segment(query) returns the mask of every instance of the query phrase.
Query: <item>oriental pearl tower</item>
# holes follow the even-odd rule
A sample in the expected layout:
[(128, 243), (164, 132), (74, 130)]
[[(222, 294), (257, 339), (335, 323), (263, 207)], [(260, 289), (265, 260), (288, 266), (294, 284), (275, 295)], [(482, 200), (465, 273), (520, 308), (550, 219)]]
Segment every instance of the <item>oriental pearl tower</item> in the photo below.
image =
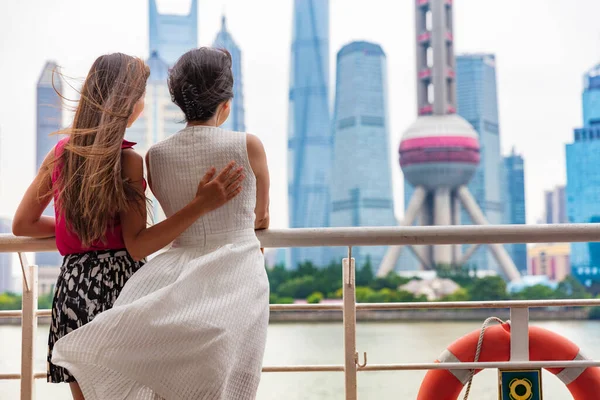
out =
[[(468, 122), (456, 114), (456, 95), (452, 0), (414, 0), (416, 21), (417, 107), (418, 118), (404, 133), (399, 150), (400, 165), (405, 178), (415, 189), (405, 213), (405, 218), (401, 225), (412, 226), (417, 219), (420, 225), (460, 225), (461, 204), (474, 223), (482, 226), (489, 223), (466, 186), (474, 174), (480, 161), (478, 134)], [(469, 249), (463, 257), (460, 244), (411, 247), (424, 269), (439, 265), (463, 265), (473, 253), (476, 247)], [(520, 279), (520, 274), (502, 245), (488, 244), (489, 248), (507, 279), (512, 281)], [(403, 246), (392, 246), (388, 250), (378, 270), (377, 276), (385, 276), (395, 267)]]

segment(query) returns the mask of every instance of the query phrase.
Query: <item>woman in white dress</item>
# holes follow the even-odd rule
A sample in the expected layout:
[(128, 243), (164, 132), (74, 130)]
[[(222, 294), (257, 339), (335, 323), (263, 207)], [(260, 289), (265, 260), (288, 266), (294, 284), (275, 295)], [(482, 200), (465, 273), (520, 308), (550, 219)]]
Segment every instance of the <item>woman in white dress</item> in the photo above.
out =
[(184, 54), (173, 67), (168, 81), (173, 101), (185, 112), (187, 127), (151, 148), (147, 156), (149, 185), (168, 217), (186, 205), (194, 197), (198, 178), (209, 167), (223, 168), (231, 159), (244, 167), (246, 176), (242, 192), (226, 205), (201, 217), (173, 243), (172, 248), (151, 260), (128, 281), (112, 309), (97, 316), (91, 323), (66, 335), (55, 344), (52, 362), (67, 369), (76, 377), (87, 400), (161, 399), (172, 400), (236, 400), (255, 399), (261, 371), (268, 320), (269, 287), (262, 253), (254, 229), (266, 229), (269, 223), (269, 176), (264, 148), (257, 137), (244, 133), (226, 131), (218, 128), (229, 116), (233, 83), (230, 54), (225, 51), (202, 47)]

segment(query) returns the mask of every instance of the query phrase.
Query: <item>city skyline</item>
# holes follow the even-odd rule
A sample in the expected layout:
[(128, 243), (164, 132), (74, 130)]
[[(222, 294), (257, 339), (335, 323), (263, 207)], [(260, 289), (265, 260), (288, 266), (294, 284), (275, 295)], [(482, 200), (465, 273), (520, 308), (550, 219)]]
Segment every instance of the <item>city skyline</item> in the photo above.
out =
[[(36, 171), (39, 170), (45, 158), (59, 140), (59, 135), (50, 135), (58, 131), (63, 128), (63, 103), (61, 98), (57, 92), (61, 92), (63, 87), (61, 78), (56, 61), (48, 61), (41, 72), (36, 87), (36, 142), (35, 146), (36, 162)], [(62, 264), (62, 258), (58, 252), (41, 252), (36, 254), (35, 259), (36, 264), (40, 266), (49, 266), (54, 267)], [(55, 216), (53, 200), (44, 211), (43, 215), (50, 216)]]
[[(566, 145), (567, 183), (566, 190), (568, 222), (573, 223), (600, 223), (600, 171), (597, 167), (600, 163), (600, 64), (587, 71), (584, 75), (583, 93), (581, 98), (582, 108), (581, 128), (573, 129), (573, 142)], [(600, 243), (571, 243), (571, 264), (573, 273), (587, 286), (600, 282)]]
[(226, 49), (230, 54), (232, 59), (232, 71), (234, 79), (234, 85), (233, 90), (234, 96), (231, 103), (231, 109), (229, 117), (221, 127), (224, 129), (245, 132), (245, 117), (242, 68), (242, 51), (228, 30), (225, 14), (223, 15), (221, 29), (217, 35), (213, 43), (213, 47)]
[(184, 14), (177, 14), (161, 11), (158, 6), (157, 0), (148, 0), (149, 52), (151, 56), (155, 52), (169, 65), (173, 65), (179, 57), (189, 50), (198, 47), (198, 0), (190, 0), (188, 12)]
[[(478, 135), (480, 150), (480, 162), (468, 187), (489, 224), (495, 225), (504, 223), (504, 206), (502, 202), (503, 161), (501, 149), (501, 130), (498, 112), (497, 77), (496, 58), (494, 54), (485, 53), (462, 54), (456, 55), (456, 83), (457, 113), (472, 125)], [(498, 271), (498, 264), (488, 246), (480, 246), (473, 255), (469, 262), (480, 268), (487, 268)], [(468, 211), (462, 209), (461, 220), (464, 225), (472, 223)], [(465, 252), (469, 246), (464, 246)]]
[[(579, 120), (571, 117), (581, 112), (575, 99), (581, 96), (581, 72), (595, 64), (600, 55), (590, 55), (587, 49), (599, 47), (589, 23), (585, 23), (587, 14), (599, 6), (591, 1), (585, 12), (574, 10), (560, 2), (553, 5), (539, 23), (552, 25), (556, 18), (568, 16), (557, 33), (542, 29), (545, 33), (537, 42), (542, 52), (551, 47), (570, 61), (554, 66), (525, 57), (525, 46), (519, 46), (515, 36), (507, 31), (501, 42), (492, 36), (501, 30), (502, 24), (493, 20), (474, 17), (482, 14), (483, 6), (468, 0), (456, 2), (460, 38), (458, 51), (483, 51), (496, 53), (499, 69), (501, 119), (503, 126), (503, 148), (510, 148), (514, 143), (531, 160), (526, 168), (544, 172), (528, 173), (533, 189), (528, 189), (528, 203), (537, 203), (529, 217), (530, 223), (543, 214), (543, 190), (565, 180), (553, 171), (564, 169), (563, 162), (544, 163), (541, 158), (562, 159), (563, 144), (569, 140), (563, 132), (570, 132)], [(16, 94), (3, 105), (0, 117), (3, 135), (3, 164), (10, 165), (34, 157), (25, 153), (17, 159), (5, 156), (6, 148), (14, 148), (17, 142), (6, 132), (20, 132), (18, 142), (26, 146), (32, 134), (25, 111), (31, 115), (31, 106), (25, 106), (28, 89), (27, 76), (37, 75), (44, 59), (55, 58), (65, 67), (68, 76), (83, 77), (95, 57), (103, 52), (118, 50), (147, 57), (144, 50), (145, 33), (143, 4), (138, 0), (125, 8), (137, 11), (127, 16), (126, 31), (114, 26), (115, 34), (90, 32), (86, 38), (94, 47), (77, 49), (78, 58), (71, 57), (73, 47), (60, 48), (39, 33), (31, 43), (28, 34), (20, 35), (19, 47), (40, 49), (33, 55), (21, 55), (20, 50), (11, 48), (9, 43), (3, 43), (4, 54), (28, 61), (17, 71), (5, 64), (0, 67), (6, 76), (23, 76), (18, 86), (8, 81), (9, 92)], [(265, 108), (270, 98), (276, 104), (287, 84), (288, 53), (291, 29), (288, 22), (273, 21), (274, 26), (253, 32), (248, 31), (244, 20), (253, 8), (240, 3), (227, 11), (233, 33), (244, 50), (253, 55), (245, 63), (247, 90), (248, 129), (263, 138), (272, 165), (282, 166), (278, 153), (282, 147), (287, 117), (287, 106), (275, 104)], [(400, 132), (406, 127), (412, 115), (397, 110), (413, 107), (411, 97), (412, 62), (400, 56), (403, 52), (398, 48), (409, 47), (412, 28), (408, 20), (406, 26), (395, 27), (393, 42), (386, 30), (372, 23), (365, 27), (355, 23), (348, 11), (357, 4), (342, 7), (334, 2), (331, 7), (336, 17), (331, 30), (332, 41), (330, 54), (337, 51), (341, 45), (355, 38), (364, 38), (381, 43), (387, 49), (390, 74), (391, 143), (398, 141)], [(33, 167), (25, 166), (20, 174), (6, 178), (2, 184), (3, 198), (1, 211), (10, 217), (33, 173)], [(286, 226), (285, 181), (285, 167), (273, 171), (273, 225), (281, 227)], [(223, 3), (213, 5), (201, 4), (200, 43), (204, 44), (218, 32)], [(67, 1), (67, 6), (49, 2), (51, 6), (41, 5), (31, 18), (84, 12), (86, 6)], [(371, 7), (361, 8), (362, 17), (380, 15), (383, 8), (398, 16), (413, 5), (393, 5), (377, 0)], [(544, 109), (544, 115), (553, 115), (552, 125), (544, 120), (516, 116), (515, 109), (533, 109)], [(283, 37), (274, 39), (268, 49), (260, 49), (252, 43), (274, 29)], [(402, 210), (402, 180), (398, 172), (392, 169), (397, 210)], [(281, 15), (291, 15), (291, 5), (262, 1)], [(505, 15), (512, 6), (493, 6), (486, 14)], [(517, 16), (513, 22), (516, 29), (521, 29), (520, 37), (528, 31), (524, 20)], [(8, 6), (17, 15), (26, 11), (16, 2), (7, 2), (0, 7)], [(547, 147), (542, 155), (535, 137), (543, 133)], [(188, 11), (190, 2), (186, 1), (172, 6), (183, 13)], [(584, 51), (567, 45), (575, 34)], [(269, 74), (268, 82), (256, 77), (258, 67)], [(552, 91), (543, 91), (548, 79), (554, 81)], [(58, 27), (55, 35), (68, 37), (68, 32)], [(533, 10), (540, 5), (533, 2), (521, 6)], [(383, 14), (380, 26), (393, 19)], [(103, 10), (98, 9), (98, 19), (103, 20)], [(41, 61), (32, 62), (26, 57), (34, 57)], [(121, 39), (125, 33), (129, 40), (124, 43)], [(268, 69), (270, 64), (277, 64), (277, 69)], [(265, 83), (279, 82), (273, 87)], [(11, 26), (10, 21), (4, 20), (6, 26)], [(26, 71), (36, 69), (32, 75)], [(166, 2), (159, 2), (160, 9)], [(77, 44), (77, 38), (69, 43)]]
[[(504, 224), (526, 224), (525, 184), (527, 179), (524, 173), (525, 167), (525, 161), (522, 155), (517, 153), (514, 148), (510, 155), (504, 157), (503, 164), (504, 179), (502, 183), (503, 201), (505, 207), (504, 212)], [(526, 275), (528, 270), (528, 263), (527, 244), (506, 244), (507, 251), (513, 260), (517, 268), (522, 275)]]
[[(329, 0), (294, 0), (293, 22), (293, 33), (291, 42), (291, 61), (289, 87), (288, 138), (287, 153), (289, 228), (326, 227), (330, 225), (330, 188), (333, 136), (331, 126), (331, 116), (329, 98), (330, 88), (329, 59), (329, 31), (330, 17)], [(291, 248), (289, 267), (294, 268), (300, 263), (308, 261), (320, 266), (329, 264), (328, 249), (315, 247), (311, 248)]]
[[(341, 48), (337, 55), (337, 64), (335, 102), (333, 123), (334, 137), (334, 151), (331, 187), (331, 208), (330, 223), (331, 227), (384, 226), (397, 226), (393, 207), (391, 171), (388, 167), (390, 161), (389, 157), (382, 156), (390, 153), (387, 93), (387, 71), (385, 51), (377, 44), (366, 42), (352, 42)], [(387, 249), (384, 245), (374, 247), (357, 247), (353, 249), (356, 265), (361, 266), (369, 259), (373, 268), (379, 266)], [(337, 259), (342, 259), (347, 251), (343, 248), (337, 248), (333, 251)], [(353, 162), (349, 155), (362, 161)]]

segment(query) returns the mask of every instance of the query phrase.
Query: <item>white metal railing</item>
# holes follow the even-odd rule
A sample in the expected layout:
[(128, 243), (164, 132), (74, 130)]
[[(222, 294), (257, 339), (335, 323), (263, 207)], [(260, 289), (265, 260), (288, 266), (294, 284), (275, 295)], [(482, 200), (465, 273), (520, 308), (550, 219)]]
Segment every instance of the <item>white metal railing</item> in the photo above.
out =
[[(483, 302), (387, 303), (356, 304), (355, 267), (352, 252), (352, 246), (513, 243), (586, 242), (600, 241), (600, 224), (563, 224), (559, 225), (443, 226), (430, 227), (366, 228), (329, 228), (269, 230), (257, 232), (263, 248), (341, 246), (348, 248), (348, 256), (342, 261), (343, 287), (343, 304), (310, 304), (270, 305), (271, 311), (339, 311), (343, 312), (344, 338), (344, 363), (339, 365), (265, 366), (263, 372), (345, 372), (345, 399), (357, 400), (357, 373), (364, 371), (388, 371), (444, 369), (539, 368), (589, 367), (600, 366), (600, 361), (529, 361), (529, 342), (528, 333), (530, 308), (551, 307), (600, 306), (600, 300), (494, 301)], [(356, 310), (458, 309), (470, 309), (474, 308), (495, 309), (501, 308), (510, 309), (511, 325), (511, 354), (509, 362), (367, 364), (366, 351), (362, 359), (356, 350)], [(19, 254), (23, 275), (23, 296), (22, 311), (0, 311), (0, 318), (22, 318), (21, 373), (0, 374), (0, 379), (21, 379), (21, 400), (30, 400), (34, 399), (34, 380), (47, 376), (42, 372), (35, 372), (33, 368), (35, 334), (38, 317), (50, 316), (50, 310), (37, 310), (37, 266), (29, 266), (24, 253), (56, 250), (54, 239), (41, 239), (19, 238), (9, 235), (0, 235), (0, 252), (15, 252)]]

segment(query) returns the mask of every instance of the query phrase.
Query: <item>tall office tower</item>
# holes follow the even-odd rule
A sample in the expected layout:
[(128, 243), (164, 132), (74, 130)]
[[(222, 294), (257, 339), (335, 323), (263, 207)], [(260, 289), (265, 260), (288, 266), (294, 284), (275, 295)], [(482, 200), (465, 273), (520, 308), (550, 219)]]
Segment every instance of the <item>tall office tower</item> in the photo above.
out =
[[(14, 283), (12, 263), (13, 257), (13, 253), (0, 253), (0, 293), (9, 292), (13, 292), (16, 288)], [(0, 218), (0, 233), (6, 234), (12, 232), (12, 224), (10, 220), (4, 218)]]
[(150, 146), (166, 138), (182, 129), (185, 125), (183, 124), (184, 116), (179, 107), (172, 102), (167, 82), (169, 68), (167, 63), (162, 59), (158, 53), (154, 52), (146, 62), (150, 69), (150, 75), (146, 87), (145, 106), (141, 115), (127, 132), (127, 139), (137, 143), (136, 150), (142, 153), (146, 152)]
[[(445, 0), (415, 1), (417, 106), (417, 120), (404, 133), (399, 149), (400, 163), (405, 179), (412, 187), (410, 200), (407, 204), (403, 225), (411, 226), (418, 220), (419, 225), (456, 225), (461, 223), (461, 210), (465, 211), (474, 223), (484, 225), (489, 223), (482, 209), (487, 212), (490, 205), (486, 203), (484, 208), (477, 200), (479, 193), (475, 190), (475, 198), (466, 186), (477, 171), (480, 160), (480, 141), (485, 154), (494, 153), (494, 143), (481, 133), (485, 127), (485, 132), (495, 129), (497, 142), (497, 114), (495, 98), (495, 75), (489, 76), (489, 71), (482, 66), (491, 63), (492, 56), (475, 56), (478, 65), (466, 72), (464, 65), (455, 73), (453, 2)], [(460, 245), (438, 245), (430, 246), (410, 247), (424, 269), (447, 265), (463, 265), (469, 262), (476, 247), (470, 247), (463, 256)], [(503, 246), (496, 244), (486, 245), (510, 281), (520, 279), (519, 273)], [(391, 246), (378, 269), (378, 276), (384, 276), (394, 268), (401, 254), (402, 246)], [(501, 160), (498, 143), (496, 149), (498, 153), (493, 170), (496, 174), (495, 178), (498, 213), (502, 217), (502, 204), (500, 198)], [(468, 115), (470, 124), (460, 116), (456, 115), (456, 85), (459, 89), (458, 105), (462, 116)], [(469, 99), (460, 88), (464, 85), (472, 86)], [(486, 169), (489, 161), (484, 158), (482, 163)], [(471, 125), (480, 130), (480, 138)]]
[[(585, 74), (583, 97), (583, 127), (574, 130), (574, 141), (566, 146), (567, 180), (567, 187), (566, 191), (568, 219), (570, 223), (600, 223), (600, 170), (598, 166), (600, 162), (600, 63)], [(600, 283), (600, 243), (572, 243), (571, 248), (571, 261), (572, 273), (582, 281), (587, 287)]]
[[(289, 101), (288, 174), (289, 224), (290, 228), (325, 227), (329, 225), (329, 189), (332, 159), (332, 130), (330, 124), (329, 97), (329, 0), (294, 0), (293, 28), (291, 54)], [(298, 264), (304, 261), (310, 261), (320, 266), (330, 261), (327, 256), (330, 250), (321, 248), (293, 248), (290, 253), (291, 268), (296, 268)]]
[(545, 191), (544, 196), (545, 212), (544, 219), (544, 223), (549, 224), (553, 224), (568, 223), (566, 203), (566, 187), (562, 185), (554, 188), (553, 190)]
[(223, 16), (221, 29), (217, 35), (213, 44), (213, 47), (226, 49), (231, 55), (232, 59), (232, 69), (234, 80), (234, 97), (231, 104), (231, 111), (228, 119), (221, 127), (224, 129), (242, 132), (246, 131), (245, 124), (245, 117), (242, 72), (242, 54), (240, 49), (227, 29), (226, 18), (227, 17)]
[[(456, 74), (458, 113), (474, 127), (478, 134), (481, 150), (481, 160), (473, 178), (468, 186), (481, 210), (490, 224), (501, 224), (504, 220), (501, 187), (503, 161), (501, 153), (496, 80), (496, 69), (495, 56), (491, 54), (470, 54), (457, 56), (456, 61)], [(497, 269), (498, 265), (490, 251), (484, 247), (480, 247), (472, 257), (470, 263), (481, 269)], [(462, 218), (465, 223), (472, 223), (471, 219), (467, 213), (463, 213)]]
[(159, 13), (156, 0), (149, 0), (149, 55), (157, 52), (162, 59), (169, 65), (173, 65), (179, 57), (190, 49), (198, 47), (198, 0), (191, 0), (191, 4), (189, 13), (184, 15), (163, 14)]
[[(504, 186), (502, 191), (505, 198), (504, 201), (505, 208), (504, 213), (505, 219), (504, 223), (509, 224), (526, 224), (525, 186), (524, 161), (521, 155), (515, 153), (514, 148), (509, 156), (504, 157)], [(522, 276), (527, 274), (527, 244), (507, 244), (505, 247), (515, 264)]]
[[(146, 62), (150, 68), (150, 75), (146, 87), (145, 106), (143, 112), (126, 133), (126, 138), (136, 143), (135, 150), (144, 155), (152, 145), (176, 133), (184, 127), (184, 116), (179, 107), (172, 102), (167, 82), (168, 74), (168, 65), (155, 51)], [(165, 218), (164, 213), (155, 199), (151, 197), (153, 203), (152, 216), (153, 222), (159, 222)]]
[[(62, 104), (61, 99), (57, 91), (62, 93), (62, 83), (60, 77), (52, 73), (57, 69), (57, 64), (53, 61), (48, 61), (45, 65), (39, 78), (36, 89), (37, 94), (36, 103), (37, 114), (36, 127), (36, 174), (42, 164), (46, 156), (58, 141), (59, 137), (51, 134), (58, 131), (62, 128)], [(58, 266), (62, 264), (62, 258), (58, 252), (42, 252), (36, 254), (36, 264), (40, 266)], [(54, 216), (54, 209), (51, 203), (44, 212), (44, 215), (50, 216)]]
[[(387, 78), (386, 55), (378, 44), (363, 42), (352, 42), (341, 49), (337, 55), (336, 96), (333, 127), (334, 131), (334, 156), (331, 186), (331, 209), (330, 222), (332, 227), (361, 226), (390, 226), (397, 225), (394, 214), (389, 152), (389, 125), (387, 105)], [(357, 263), (360, 267), (369, 259), (374, 267), (380, 265), (387, 247), (358, 247), (352, 250)], [(333, 255), (340, 259), (344, 256), (346, 249), (335, 248)]]

